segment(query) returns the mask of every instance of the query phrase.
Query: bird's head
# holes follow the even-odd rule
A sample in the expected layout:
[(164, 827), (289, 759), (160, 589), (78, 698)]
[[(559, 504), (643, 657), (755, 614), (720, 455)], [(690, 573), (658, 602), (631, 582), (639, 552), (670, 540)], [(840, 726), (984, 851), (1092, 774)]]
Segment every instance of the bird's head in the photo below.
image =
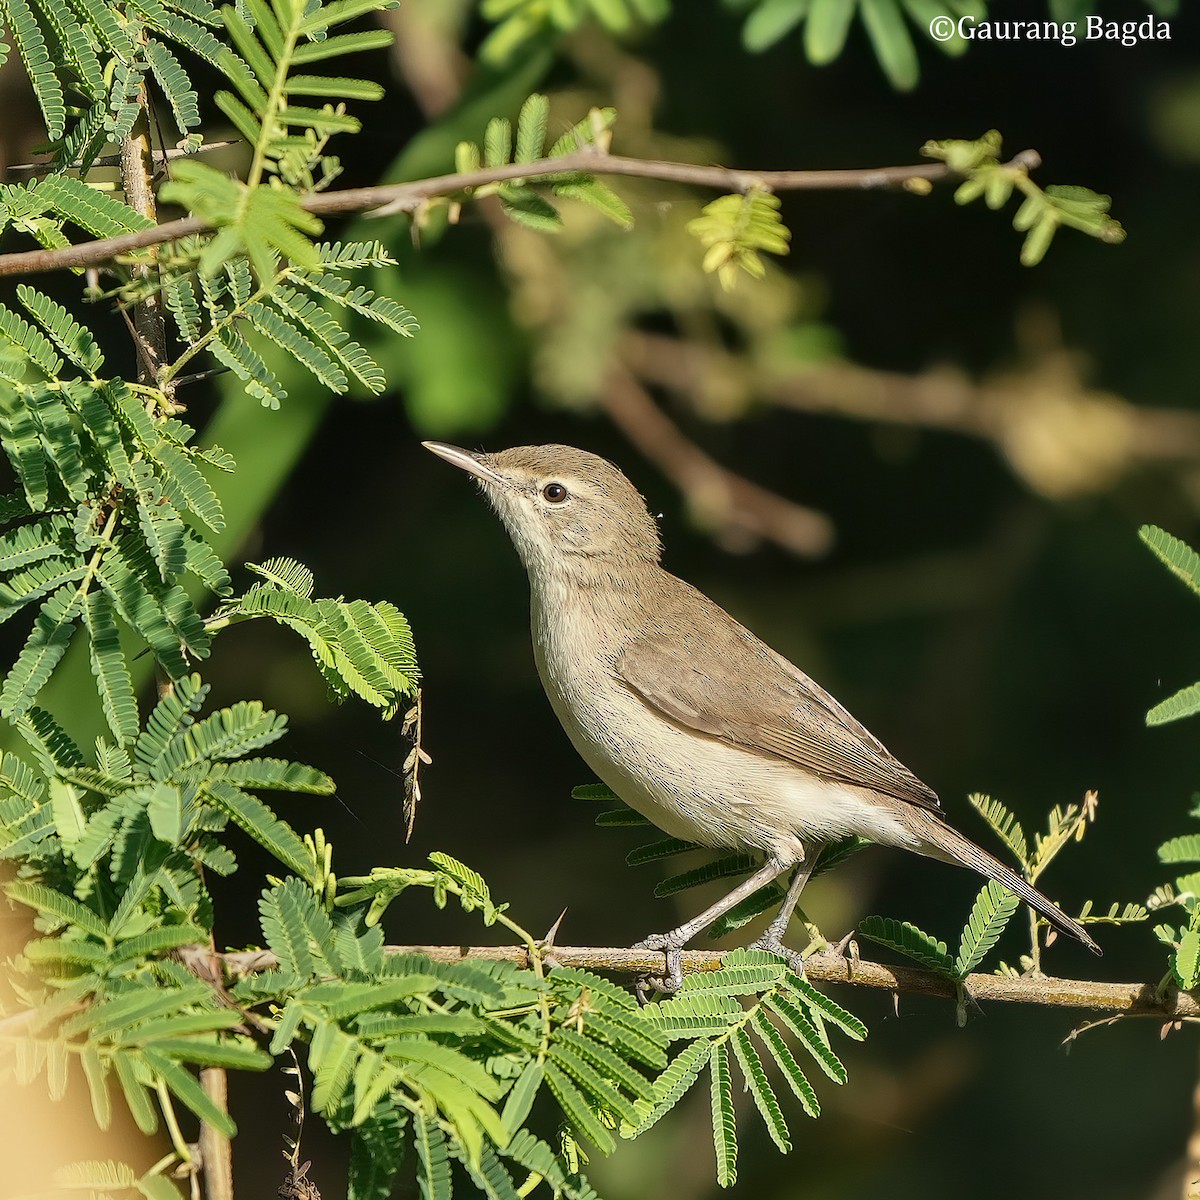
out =
[(470, 451), (444, 443), (424, 442), (426, 448), (473, 476), (505, 525), (530, 575), (610, 573), (617, 565), (657, 564), (661, 556), (660, 533), (641, 495), (618, 468), (599, 456), (565, 445), (522, 446), (491, 454)]

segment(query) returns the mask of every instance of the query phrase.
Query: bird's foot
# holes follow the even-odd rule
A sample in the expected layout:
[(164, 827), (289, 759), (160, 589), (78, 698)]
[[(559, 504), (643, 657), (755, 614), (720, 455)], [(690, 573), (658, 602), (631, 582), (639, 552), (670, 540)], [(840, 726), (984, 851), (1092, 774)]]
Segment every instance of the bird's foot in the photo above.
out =
[(803, 978), (805, 973), (804, 968), (805, 956), (801, 953), (786, 947), (782, 942), (778, 933), (770, 928), (749, 945), (748, 949), (762, 950), (782, 957), (788, 964), (792, 971)]
[(682, 945), (670, 934), (654, 934), (634, 944), (633, 949), (662, 950), (665, 955), (665, 972), (661, 975), (649, 974), (638, 979), (635, 988), (640, 1004), (644, 1005), (652, 1000), (652, 993), (675, 994), (682, 986)]

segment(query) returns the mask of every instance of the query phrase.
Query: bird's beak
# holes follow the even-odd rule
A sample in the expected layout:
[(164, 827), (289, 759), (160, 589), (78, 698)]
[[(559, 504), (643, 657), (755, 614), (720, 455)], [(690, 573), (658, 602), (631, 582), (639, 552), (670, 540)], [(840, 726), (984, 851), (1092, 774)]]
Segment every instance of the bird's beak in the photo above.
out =
[(469, 451), (453, 445), (434, 441), (424, 441), (423, 446), (428, 450), (483, 482), (505, 486), (508, 481), (485, 462), (486, 455)]

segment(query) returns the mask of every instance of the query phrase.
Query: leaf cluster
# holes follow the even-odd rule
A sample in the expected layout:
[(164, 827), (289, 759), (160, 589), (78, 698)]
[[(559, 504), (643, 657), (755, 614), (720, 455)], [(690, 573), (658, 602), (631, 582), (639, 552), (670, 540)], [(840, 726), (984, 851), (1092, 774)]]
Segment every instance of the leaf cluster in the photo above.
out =
[[(365, 80), (294, 73), (294, 69), (347, 54), (386, 47), (393, 39), (386, 29), (331, 34), (331, 30), (363, 15), (395, 7), (397, 0), (342, 0), (315, 5), (303, 0), (246, 0), (222, 9), (219, 16), (231, 44), (220, 47), (216, 64), (235, 89), (218, 91), (214, 101), (253, 148), (253, 159), (244, 182), (193, 158), (175, 163), (171, 180), (160, 189), (162, 199), (179, 204), (218, 229), (199, 256), (202, 274), (212, 275), (221, 264), (246, 256), (261, 284), (275, 277), (281, 258), (315, 272), (322, 262), (310, 238), (321, 231), (322, 223), (301, 207), (301, 194), (327, 186), (341, 171), (337, 159), (325, 153), (326, 142), (333, 134), (358, 132), (362, 123), (347, 112), (343, 98), (366, 102), (382, 98), (382, 87)], [(338, 97), (317, 107), (302, 101)]]
[(90, 1160), (74, 1162), (53, 1172), (50, 1180), (61, 1193), (77, 1194), (83, 1192), (92, 1200), (114, 1200), (118, 1196), (139, 1196), (149, 1200), (179, 1200), (181, 1194), (177, 1186), (165, 1173), (169, 1158), (141, 1174), (125, 1163), (112, 1160)]
[(53, 167), (89, 168), (108, 142), (118, 143), (130, 134), (142, 111), (140, 92), (152, 80), (169, 106), (188, 149), (201, 144), (199, 94), (177, 52), (183, 50), (217, 67), (223, 48), (211, 30), (222, 21), (216, 5), (209, 0), (0, 0), (0, 17), (17, 48), (45, 122)]
[(609, 33), (621, 35), (661, 22), (670, 14), (670, 0), (554, 0), (553, 4), (541, 0), (481, 0), (480, 13), (496, 25), (481, 44), (478, 53), (481, 61), (493, 66), (502, 66), (512, 61), (518, 54), (574, 31), (589, 20), (594, 20)]
[[(857, 17), (866, 33), (877, 62), (893, 87), (904, 92), (917, 86), (921, 66), (909, 23), (942, 52), (957, 57), (966, 51), (969, 43), (957, 33), (958, 18), (986, 19), (988, 8), (986, 0), (791, 0), (730, 0), (729, 6), (748, 11), (742, 33), (743, 46), (751, 52), (762, 52), (797, 30), (802, 31), (801, 42), (806, 60), (814, 66), (825, 66), (840, 58)], [(944, 40), (930, 35), (930, 22), (939, 15), (954, 22), (954, 33)]]
[(268, 408), (277, 409), (288, 394), (264, 352), (269, 347), (278, 348), (323, 386), (340, 395), (355, 386), (370, 394), (380, 394), (386, 386), (384, 372), (372, 354), (344, 327), (352, 320), (381, 331), (411, 338), (418, 327), (415, 319), (400, 303), (354, 281), (357, 272), (395, 265), (395, 261), (380, 242), (314, 245), (316, 264), (310, 269), (288, 261), (256, 281), (247, 258), (236, 258), (223, 263), (209, 257), (219, 240), (189, 242), (177, 259), (164, 265), (162, 290), (185, 350), (160, 373), (160, 384), (171, 390), (183, 371), (199, 354), (207, 352), (242, 382), (246, 393)]
[(293, 560), (280, 558), (246, 566), (263, 579), (243, 595), (222, 605), (210, 622), (215, 627), (257, 618), (268, 618), (295, 630), (305, 639), (333, 695), (341, 700), (353, 693), (382, 710), (385, 720), (395, 715), (404, 700), (417, 694), (419, 673), (410, 626), (401, 612), (389, 602), (370, 603), (363, 600), (313, 599), (313, 573)]
[[(1179, 908), (1183, 914), (1183, 920), (1160, 923), (1154, 930), (1156, 937), (1170, 949), (1170, 976), (1178, 987), (1189, 990), (1200, 986), (1200, 868), (1178, 876), (1170, 883), (1159, 888), (1149, 901), (1151, 909)], [(1141, 540), (1159, 560), (1194, 593), (1200, 594), (1200, 557), (1188, 544), (1159, 528), (1147, 525), (1138, 530)], [(1146, 725), (1157, 725), (1191, 716), (1200, 710), (1200, 684), (1191, 684), (1153, 706), (1146, 714)], [(1200, 834), (1191, 833), (1172, 838), (1158, 848), (1159, 861), (1166, 864), (1200, 864)], [(1199, 801), (1193, 807), (1191, 816), (1200, 817)]]
[(118, 746), (132, 741), (139, 723), (122, 626), (147, 645), (169, 680), (187, 675), (189, 660), (207, 656), (211, 639), (183, 582), (190, 575), (218, 596), (228, 590), (228, 576), (201, 530), (215, 533), (224, 528), (223, 510), (208, 473), (232, 470), (232, 460), (218, 447), (196, 448), (194, 428), (149, 406), (134, 385), (105, 375), (103, 355), (89, 330), (46, 294), (21, 284), (16, 291), (24, 313), (0, 305), (0, 441), (20, 487), (0, 501), (0, 622), (40, 601), (32, 632), (0, 691), (0, 714), (16, 723), (31, 709), (81, 625), (85, 628), (95, 676), (110, 728)]
[[(592, 145), (607, 149), (609, 131), (617, 118), (614, 108), (592, 109), (586, 117), (567, 130), (547, 148), (546, 141), (550, 110), (548, 97), (535, 92), (524, 101), (516, 122), (515, 139), (512, 124), (506, 117), (493, 117), (487, 125), (482, 146), (466, 140), (457, 144), (455, 159), (456, 171), (465, 173), (515, 163), (519, 164), (561, 157)], [(630, 228), (633, 222), (629, 208), (612, 189), (584, 171), (552, 176), (539, 175), (476, 187), (465, 194), (477, 199), (496, 194), (505, 213), (516, 222), (543, 233), (557, 232), (563, 224), (557, 208), (534, 185), (543, 183), (553, 198), (577, 200), (596, 209), (621, 228)]]
[(687, 229), (706, 249), (702, 267), (706, 272), (716, 273), (723, 288), (732, 290), (741, 271), (756, 279), (764, 278), (766, 268), (761, 256), (762, 252), (783, 255), (789, 251), (790, 231), (782, 222), (779, 213), (781, 203), (778, 197), (761, 189), (753, 188), (744, 193), (721, 196), (706, 205), (699, 216), (688, 223)]
[(10, 230), (28, 235), (46, 248), (57, 248), (69, 244), (70, 240), (64, 230), (65, 225), (73, 225), (98, 238), (118, 236), (148, 227), (153, 223), (121, 201), (73, 176), (61, 174), (52, 174), (43, 179), (31, 181), (25, 185), (0, 183), (0, 235)]
[[(813, 66), (825, 66), (837, 60), (845, 49), (857, 18), (866, 34), (877, 63), (894, 89), (909, 91), (919, 82), (920, 62), (910, 23), (926, 41), (955, 58), (968, 51), (970, 40), (961, 36), (959, 22), (964, 18), (979, 24), (1001, 9), (993, 0), (725, 0), (725, 7), (747, 13), (742, 32), (743, 47), (751, 52), (762, 52), (798, 30), (805, 58)], [(1096, 0), (1047, 0), (1048, 19), (1057, 22), (1081, 22), (1102, 9)], [(1180, 0), (1151, 0), (1147, 7), (1163, 17), (1177, 13)]]
[[(192, 676), (161, 700), (129, 751), (102, 742), (94, 765), (41, 713), (38, 758), (56, 772), (48, 788), (19, 757), (0, 758), (0, 854), (22, 864), (6, 895), (34, 911), (40, 936), (26, 947), (5, 1008), (19, 1011), (0, 1026), (0, 1073), (25, 1084), (44, 1076), (53, 1097), (62, 1096), (72, 1058), (82, 1064), (98, 1125), (108, 1129), (117, 1095), (146, 1133), (164, 1120), (179, 1160), (189, 1159), (175, 1110), (178, 1105), (232, 1137), (234, 1124), (206, 1095), (192, 1071), (199, 1066), (262, 1071), (281, 1055), (302, 1052), (311, 1084), (310, 1105), (332, 1128), (352, 1133), (350, 1200), (385, 1200), (408, 1159), (426, 1195), (450, 1197), (453, 1161), (483, 1194), (509, 1197), (542, 1181), (553, 1196), (590, 1200), (596, 1195), (564, 1159), (524, 1126), (540, 1094), (576, 1134), (611, 1150), (610, 1129), (653, 1091), (645, 1070), (664, 1067), (666, 1041), (625, 990), (582, 971), (531, 969), (503, 963), (433, 963), (424, 956), (387, 953), (379, 926), (367, 919), (372, 880), (347, 880), (341, 897), (323, 838), (302, 838), (255, 794), (265, 790), (330, 794), (333, 781), (310, 767), (254, 754), (284, 733), (283, 717), (242, 703), (199, 717), (207, 689)], [(264, 890), (259, 906), (263, 938), (275, 965), (223, 988), (192, 972), (206, 961), (214, 917), (205, 873), (229, 874), (238, 862), (224, 835), (236, 826), (256, 840), (294, 874)], [(432, 869), (406, 872), (403, 885), (421, 887), (517, 930), (477, 873), (446, 855), (435, 855)], [(154, 1200), (177, 1195), (161, 1169), (139, 1178), (118, 1163), (76, 1164), (62, 1181), (94, 1179), (96, 1187), (131, 1188)]]
[[(1139, 530), (1139, 538), (1163, 565), (1195, 594), (1200, 595), (1200, 556), (1186, 543), (1156, 526), (1146, 525)], [(1153, 706), (1146, 714), (1146, 725), (1159, 725), (1193, 715), (1200, 710), (1200, 682), (1185, 687)]]
[(859, 1041), (867, 1035), (864, 1024), (796, 974), (777, 956), (759, 951), (741, 950), (728, 953), (719, 971), (689, 974), (675, 996), (646, 1006), (641, 1013), (668, 1041), (684, 1045), (654, 1082), (652, 1095), (638, 1100), (633, 1119), (622, 1122), (621, 1132), (624, 1137), (638, 1137), (660, 1121), (707, 1068), (710, 1080), (710, 1101), (717, 1181), (723, 1187), (733, 1186), (737, 1176), (738, 1141), (735, 1105), (734, 1064), (772, 1141), (783, 1154), (792, 1148), (790, 1131), (768, 1069), (779, 1076), (809, 1117), (819, 1116), (820, 1103), (793, 1046), (809, 1057), (820, 1071), (839, 1084), (846, 1082), (846, 1069), (830, 1044), (832, 1029)]
[[(1193, 868), (1176, 877), (1172, 882), (1159, 888), (1148, 902), (1155, 911), (1176, 907), (1183, 912), (1183, 920), (1159, 923), (1154, 930), (1156, 937), (1170, 949), (1170, 976), (1181, 989), (1190, 990), (1200, 987), (1200, 833), (1188, 833), (1169, 839), (1158, 848), (1158, 860), (1165, 864), (1183, 864)], [(1191, 815), (1200, 819), (1200, 799), (1192, 806)]]
[(385, 906), (410, 887), (429, 888), (438, 903), (451, 896), (490, 924), (504, 914), (479, 874), (447, 855), (433, 855), (431, 870), (374, 871), (370, 877), (345, 880), (333, 914), (296, 878), (272, 886), (260, 901), (264, 937), (278, 966), (240, 981), (232, 993), (239, 1002), (260, 1013), (274, 1055), (303, 1042), (312, 1079), (311, 1105), (333, 1128), (353, 1131), (350, 1198), (379, 1200), (389, 1195), (405, 1158), (411, 1159), (423, 1195), (448, 1200), (456, 1186), (453, 1162), (483, 1195), (510, 1198), (543, 1182), (554, 1196), (590, 1200), (596, 1195), (562, 1156), (525, 1127), (540, 1095), (557, 1108), (573, 1136), (585, 1137), (606, 1153), (614, 1147), (609, 1128), (634, 1114), (634, 1104), (653, 1092), (645, 1070), (664, 1067), (666, 1042), (627, 992), (598, 976), (561, 967), (546, 972), (535, 952), (533, 969), (497, 962), (439, 963), (419, 954), (386, 952), (378, 923), (380, 899)]
[[(16, 289), (22, 312), (0, 305), (0, 442), (21, 486), (0, 501), (0, 623), (39, 605), (24, 648), (0, 689), (0, 714), (15, 724), (25, 718), (82, 627), (106, 720), (118, 747), (133, 741), (140, 725), (130, 657), (139, 641), (147, 646), (168, 681), (183, 680), (193, 661), (208, 656), (214, 632), (235, 620), (268, 615), (304, 633), (331, 688), (340, 696), (356, 693), (391, 714), (403, 697), (415, 695), (418, 677), (411, 634), (404, 618), (392, 604), (311, 599), (311, 575), (297, 564), (278, 559), (280, 571), (227, 605), (219, 619), (203, 621), (187, 584), (192, 577), (218, 598), (230, 596), (230, 578), (208, 538), (224, 529), (224, 511), (209, 476), (234, 469), (232, 458), (217, 446), (198, 448), (193, 427), (163, 411), (160, 392), (107, 376), (103, 354), (89, 330), (47, 295), (23, 284)], [(327, 273), (311, 279), (314, 287), (397, 328), (408, 316), (396, 305)], [(283, 287), (277, 303), (302, 311), (314, 325), (316, 304)], [(246, 359), (254, 352), (229, 319), (209, 340), (216, 345), (222, 332)], [(326, 335), (348, 361), (353, 343), (327, 318)], [(375, 249), (333, 247), (328, 257), (357, 263)], [(188, 325), (185, 283), (174, 281), (172, 309)], [(226, 272), (231, 288), (249, 284), (244, 260)], [(276, 327), (291, 329), (280, 316)]]
[(963, 205), (982, 197), (989, 208), (995, 210), (1002, 208), (1017, 191), (1023, 198), (1013, 217), (1013, 228), (1026, 234), (1019, 259), (1023, 265), (1032, 266), (1041, 262), (1058, 230), (1063, 227), (1072, 228), (1110, 244), (1120, 244), (1126, 237), (1123, 227), (1108, 214), (1112, 199), (1083, 187), (1052, 185), (1042, 189), (1030, 178), (1027, 167), (1019, 163), (1001, 163), (1000, 158), (1002, 143), (1000, 134), (993, 130), (973, 141), (953, 140), (927, 142), (921, 151), (925, 155), (945, 162), (957, 173), (967, 177), (955, 192), (956, 203)]
[[(968, 976), (979, 968), (1020, 906), (1018, 897), (996, 881), (988, 880), (977, 896), (960, 935), (957, 955), (951, 956), (945, 943), (910, 922), (870, 915), (858, 924), (859, 934), (904, 956), (958, 984), (959, 990), (957, 1014), (960, 1025), (967, 1019), (963, 986)], [(1018, 818), (1001, 802), (983, 794), (973, 794), (969, 801), (1014, 858), (1020, 874), (1033, 885), (1066, 845), (1082, 839), (1096, 814), (1097, 794), (1089, 792), (1082, 805), (1056, 806), (1049, 815), (1046, 832), (1035, 834), (1031, 842)], [(1148, 914), (1143, 905), (1114, 903), (1103, 913), (1094, 911), (1093, 901), (1086, 901), (1075, 919), (1082, 923), (1126, 924), (1145, 920)], [(1040, 969), (1041, 931), (1049, 926), (1045, 918), (1030, 910), (1031, 951), (1021, 962), (1027, 968)], [(1003, 962), (997, 970), (1001, 973), (1008, 971)], [(1052, 933), (1045, 938), (1047, 946), (1053, 938)]]
[(242, 829), (313, 886), (324, 885), (322, 855), (272, 812), (258, 792), (331, 794), (334, 783), (312, 767), (256, 753), (284, 735), (286, 719), (256, 703), (245, 701), (199, 716), (208, 689), (193, 675), (184, 677), (160, 700), (133, 741), (124, 746), (101, 740), (91, 763), (47, 713), (34, 708), (20, 725), (39, 768), (10, 753), (0, 763), (0, 857), (16, 865), (15, 878), (3, 888), (9, 901), (33, 910), (38, 937), (25, 947), (11, 999), (31, 1015), (27, 1024), (0, 1042), (2, 1067), (24, 1082), (45, 1073), (53, 1096), (61, 1095), (68, 1061), (76, 1059), (88, 1080), (95, 1119), (102, 1129), (110, 1126), (114, 1085), (141, 1130), (153, 1133), (162, 1115), (175, 1136), (175, 1103), (232, 1136), (233, 1124), (199, 1086), (191, 1067), (264, 1070), (272, 1061), (248, 1034), (241, 1014), (176, 958), (186, 949), (209, 944), (213, 929), (213, 903), (207, 880), (237, 870), (237, 854), (227, 842), (230, 827)]

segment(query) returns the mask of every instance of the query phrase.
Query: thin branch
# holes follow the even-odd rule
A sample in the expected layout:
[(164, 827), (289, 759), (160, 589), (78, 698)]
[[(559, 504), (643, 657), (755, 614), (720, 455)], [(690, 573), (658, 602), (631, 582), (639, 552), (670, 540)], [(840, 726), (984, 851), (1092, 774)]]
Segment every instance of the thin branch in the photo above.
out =
[[(174, 148), (152, 150), (151, 157), (153, 162), (159, 164), (181, 158), (228, 148), (245, 144), (239, 139), (206, 142), (199, 146), (189, 149)], [(6, 168), (7, 174), (44, 175), (61, 170), (82, 170), (82, 163), (69, 164), (62, 168), (56, 167), (50, 159), (43, 162), (12, 164)], [(121, 166), (122, 159), (120, 154), (97, 157), (89, 163), (90, 168)]]
[[(130, 135), (120, 145), (121, 180), (127, 203), (140, 214), (152, 220), (157, 218), (156, 198), (153, 188), (154, 154), (150, 136), (149, 107), (143, 82), (139, 92), (140, 115)], [(138, 382), (151, 387), (159, 384), (167, 353), (165, 316), (162, 295), (154, 289), (133, 307), (132, 330), (139, 360)], [(202, 1119), (200, 1126), (200, 1165), (206, 1200), (234, 1200), (231, 1145), (228, 1136)], [(200, 1070), (201, 1087), (220, 1111), (228, 1113), (228, 1085), (225, 1068), (209, 1066)], [(148, 262), (135, 265), (134, 274), (147, 278), (157, 274), (156, 250)], [(164, 1100), (164, 1111), (177, 1145), (174, 1117), (166, 1091), (160, 1081), (159, 1090)], [(215, 955), (215, 945), (210, 938), (209, 955)], [(110, 528), (117, 515), (115, 508), (110, 517)], [(170, 384), (164, 387), (170, 398)], [(214, 966), (212, 973), (219, 975), (219, 969)]]
[[(142, 83), (139, 93), (140, 114), (131, 134), (122, 141), (120, 149), (120, 171), (126, 202), (139, 214), (152, 220), (157, 219), (156, 201), (152, 184), (151, 153), (145, 87)], [(136, 306), (133, 317), (133, 332), (139, 358), (138, 383), (156, 385), (158, 371), (165, 358), (166, 334), (161, 297), (156, 293), (149, 295)], [(141, 264), (134, 268), (136, 274), (147, 277), (156, 269), (151, 264)]]
[[(1047, 353), (1029, 370), (977, 383), (960, 371), (938, 368), (911, 375), (840, 362), (783, 370), (758, 366), (750, 356), (736, 354), (717, 345), (632, 329), (621, 335), (620, 358), (639, 380), (677, 395), (702, 399), (712, 379), (741, 389), (746, 396), (795, 411), (885, 425), (942, 430), (992, 443), (1035, 491), (1052, 496), (1099, 489), (1120, 471), (1147, 463), (1193, 466), (1200, 460), (1200, 415), (1191, 411), (1136, 405), (1112, 394), (1088, 390), (1061, 348)], [(1049, 467), (1021, 451), (1029, 445), (1044, 446), (1052, 441), (1062, 448)], [(1061, 458), (1078, 465), (1093, 448), (1098, 461), (1088, 469), (1066, 477), (1052, 468)]]
[[(1193, 994), (1171, 989), (1160, 995), (1154, 984), (1105, 982), (1047, 977), (1016, 977), (972, 973), (963, 985), (973, 999), (1142, 1016), (1164, 1017), (1176, 1020), (1200, 1018), (1200, 1002)], [(814, 955), (805, 960), (808, 979), (902, 993), (956, 998), (956, 983), (928, 970), (861, 960), (851, 961), (835, 950)], [(638, 949), (554, 946), (552, 955), (558, 965), (622, 975), (639, 975), (662, 970), (662, 953)], [(422, 954), (436, 962), (456, 962), (470, 958), (528, 964), (527, 950), (521, 946), (409, 946), (387, 946), (388, 954)], [(270, 969), (279, 964), (270, 950), (227, 953), (220, 956), (227, 970), (239, 975)], [(686, 951), (682, 958), (684, 972), (717, 970), (725, 958), (724, 951)], [(208, 949), (196, 947), (181, 952), (188, 964), (196, 953), (208, 957)]]
[[(910, 179), (941, 180), (953, 175), (943, 163), (864, 169), (797, 171), (745, 171), (721, 167), (620, 157), (589, 146), (562, 156), (444, 175), (408, 182), (309, 194), (300, 200), (304, 210), (319, 215), (336, 215), (375, 210), (376, 215), (417, 211), (428, 201), (496, 183), (517, 180), (535, 181), (581, 172), (597, 175), (639, 177), (739, 192), (758, 187), (779, 191), (814, 190), (859, 190), (903, 187)], [(186, 217), (147, 229), (61, 248), (0, 255), (0, 276), (23, 275), (99, 263), (140, 249), (208, 231), (212, 227), (197, 217)], [(1010, 164), (1029, 169), (1041, 161), (1034, 151), (1023, 151)]]
[[(234, 1200), (232, 1149), (230, 1139), (210, 1123), (201, 1120), (199, 1140), (199, 1170), (203, 1179), (205, 1200)], [(191, 971), (215, 990), (221, 1003), (233, 1005), (225, 989), (225, 971), (222, 957), (216, 950), (211, 934), (208, 946), (189, 948), (188, 966)], [(204, 1091), (220, 1112), (228, 1113), (228, 1079), (226, 1068), (209, 1066), (200, 1069), (200, 1082)], [(170, 690), (169, 686), (160, 690), (160, 698)], [(246, 1014), (248, 1022), (252, 1023), (250, 1015)]]
[(826, 515), (791, 501), (725, 468), (684, 435), (629, 372), (614, 366), (598, 398), (600, 406), (628, 439), (678, 487), (695, 515), (717, 528), (731, 548), (742, 549), (765, 538), (802, 557), (817, 557), (827, 552), (833, 541), (833, 524)]
[[(200, 1146), (201, 1168), (204, 1174), (206, 1200), (233, 1200), (232, 1147), (228, 1138), (208, 1122), (202, 1122), (200, 1128)], [(205, 1093), (221, 1112), (228, 1112), (228, 1082), (226, 1069), (218, 1067), (203, 1067), (200, 1072), (200, 1083)]]

